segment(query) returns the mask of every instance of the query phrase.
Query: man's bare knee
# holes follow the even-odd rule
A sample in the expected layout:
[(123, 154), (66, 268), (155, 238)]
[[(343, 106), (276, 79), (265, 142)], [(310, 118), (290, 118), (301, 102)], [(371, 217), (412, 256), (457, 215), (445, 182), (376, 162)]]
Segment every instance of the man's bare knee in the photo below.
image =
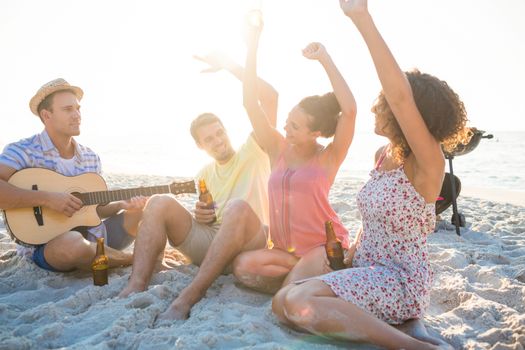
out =
[(69, 231), (57, 237), (49, 242), (47, 246), (51, 247), (64, 248), (70, 249), (68, 247), (77, 248), (83, 244), (88, 243), (84, 238), (80, 232), (76, 231)]
[(248, 219), (256, 215), (252, 208), (246, 201), (239, 199), (234, 199), (227, 202), (225, 206), (223, 217), (223, 221), (228, 219), (236, 221)]
[(221, 230), (222, 231), (227, 233), (229, 239), (234, 240), (239, 243), (244, 247), (251, 244), (252, 245), (251, 249), (256, 249), (263, 248), (266, 241), (265, 237), (259, 237), (260, 242), (256, 242), (254, 241), (261, 232), (262, 234), (262, 225), (257, 215), (248, 203), (242, 200), (235, 199), (228, 202), (225, 208)]
[(67, 250), (70, 250), (69, 254), (75, 254), (73, 255), (91, 253), (91, 243), (85, 239), (84, 238), (81, 234), (75, 231), (72, 231), (70, 237), (68, 237), (69, 242), (63, 247), (67, 247)]
[(178, 202), (176, 198), (171, 195), (162, 194), (158, 195), (155, 195), (150, 198), (144, 208), (144, 218), (149, 217), (160, 217), (158, 216), (167, 217), (176, 216), (182, 213), (187, 213), (186, 209)]
[(91, 246), (91, 243), (86, 240), (78, 231), (71, 231), (61, 235), (48, 243), (44, 251), (45, 258), (51, 263), (58, 264), (60, 268), (64, 266), (68, 267), (76, 265), (79, 261), (83, 261), (93, 256), (94, 251)]
[(138, 236), (145, 235), (150, 239), (157, 237), (163, 239), (165, 245), (165, 240), (169, 239), (171, 244), (176, 246), (182, 243), (191, 229), (192, 223), (191, 213), (182, 206), (173, 195), (154, 195), (148, 201), (145, 207), (141, 224), (140, 224)]
[(182, 206), (177, 199), (171, 195), (167, 194), (156, 194), (149, 199), (144, 208), (142, 219), (144, 221), (151, 221), (160, 222), (165, 224), (171, 219), (178, 220), (181, 216), (185, 216), (189, 215), (188, 211)]

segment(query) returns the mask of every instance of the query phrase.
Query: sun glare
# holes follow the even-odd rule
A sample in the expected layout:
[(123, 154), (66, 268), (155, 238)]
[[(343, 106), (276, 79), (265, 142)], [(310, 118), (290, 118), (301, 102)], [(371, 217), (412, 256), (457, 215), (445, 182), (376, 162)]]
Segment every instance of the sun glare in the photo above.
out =
[(187, 22), (184, 26), (188, 28), (192, 27), (197, 29), (187, 33), (196, 50), (200, 53), (216, 50), (222, 51), (235, 56), (242, 54), (245, 48), (244, 35), (245, 17), (252, 9), (238, 1), (226, 3), (218, 2), (210, 5), (212, 8), (205, 11), (201, 11), (197, 13), (199, 25), (198, 29), (191, 23), (195, 21), (195, 17), (190, 16), (186, 18)]

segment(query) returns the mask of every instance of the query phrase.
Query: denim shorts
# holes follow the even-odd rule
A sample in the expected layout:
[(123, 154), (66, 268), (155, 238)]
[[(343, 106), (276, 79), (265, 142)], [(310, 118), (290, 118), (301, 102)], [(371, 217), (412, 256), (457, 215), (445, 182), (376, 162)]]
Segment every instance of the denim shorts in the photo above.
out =
[[(119, 214), (111, 217), (103, 221), (104, 224), (108, 233), (105, 241), (107, 246), (118, 250), (122, 250), (128, 247), (133, 242), (135, 238), (127, 233), (123, 226), (123, 220), (124, 214), (120, 212)], [(51, 266), (45, 259), (44, 252), (46, 244), (42, 244), (35, 247), (32, 257), (33, 262), (38, 266), (43, 269), (55, 272), (68, 272), (64, 271), (58, 270)]]

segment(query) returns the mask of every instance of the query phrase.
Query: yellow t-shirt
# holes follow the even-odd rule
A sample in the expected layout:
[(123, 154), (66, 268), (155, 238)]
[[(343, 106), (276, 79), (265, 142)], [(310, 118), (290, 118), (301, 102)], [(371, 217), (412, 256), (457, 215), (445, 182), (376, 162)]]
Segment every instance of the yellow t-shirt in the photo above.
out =
[(222, 216), (225, 205), (230, 199), (242, 199), (248, 203), (264, 224), (268, 225), (269, 221), (269, 208), (267, 186), (270, 173), (270, 164), (268, 156), (259, 146), (251, 134), (247, 140), (227, 163), (222, 165), (214, 162), (204, 167), (197, 175), (196, 179), (204, 179), (208, 189), (212, 195), (216, 207), (217, 223), (222, 222)]

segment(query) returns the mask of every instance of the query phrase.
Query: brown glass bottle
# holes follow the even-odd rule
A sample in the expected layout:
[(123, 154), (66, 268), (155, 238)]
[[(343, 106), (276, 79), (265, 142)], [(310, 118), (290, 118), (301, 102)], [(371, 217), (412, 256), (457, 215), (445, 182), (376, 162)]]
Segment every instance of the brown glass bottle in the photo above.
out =
[[(215, 209), (214, 204), (213, 198), (211, 194), (208, 190), (204, 179), (200, 179), (199, 182), (199, 201), (205, 203), (206, 203), (205, 209)], [(210, 224), (216, 221), (216, 215), (211, 222), (210, 223)]]
[(343, 249), (341, 243), (337, 238), (334, 231), (332, 221), (325, 221), (326, 243), (325, 247), (330, 266), (332, 270), (338, 270), (346, 268), (344, 261), (344, 256)]
[(105, 255), (104, 246), (104, 238), (97, 238), (97, 245), (96, 254), (92, 262), (93, 281), (94, 285), (101, 286), (108, 284), (108, 280), (109, 258)]

